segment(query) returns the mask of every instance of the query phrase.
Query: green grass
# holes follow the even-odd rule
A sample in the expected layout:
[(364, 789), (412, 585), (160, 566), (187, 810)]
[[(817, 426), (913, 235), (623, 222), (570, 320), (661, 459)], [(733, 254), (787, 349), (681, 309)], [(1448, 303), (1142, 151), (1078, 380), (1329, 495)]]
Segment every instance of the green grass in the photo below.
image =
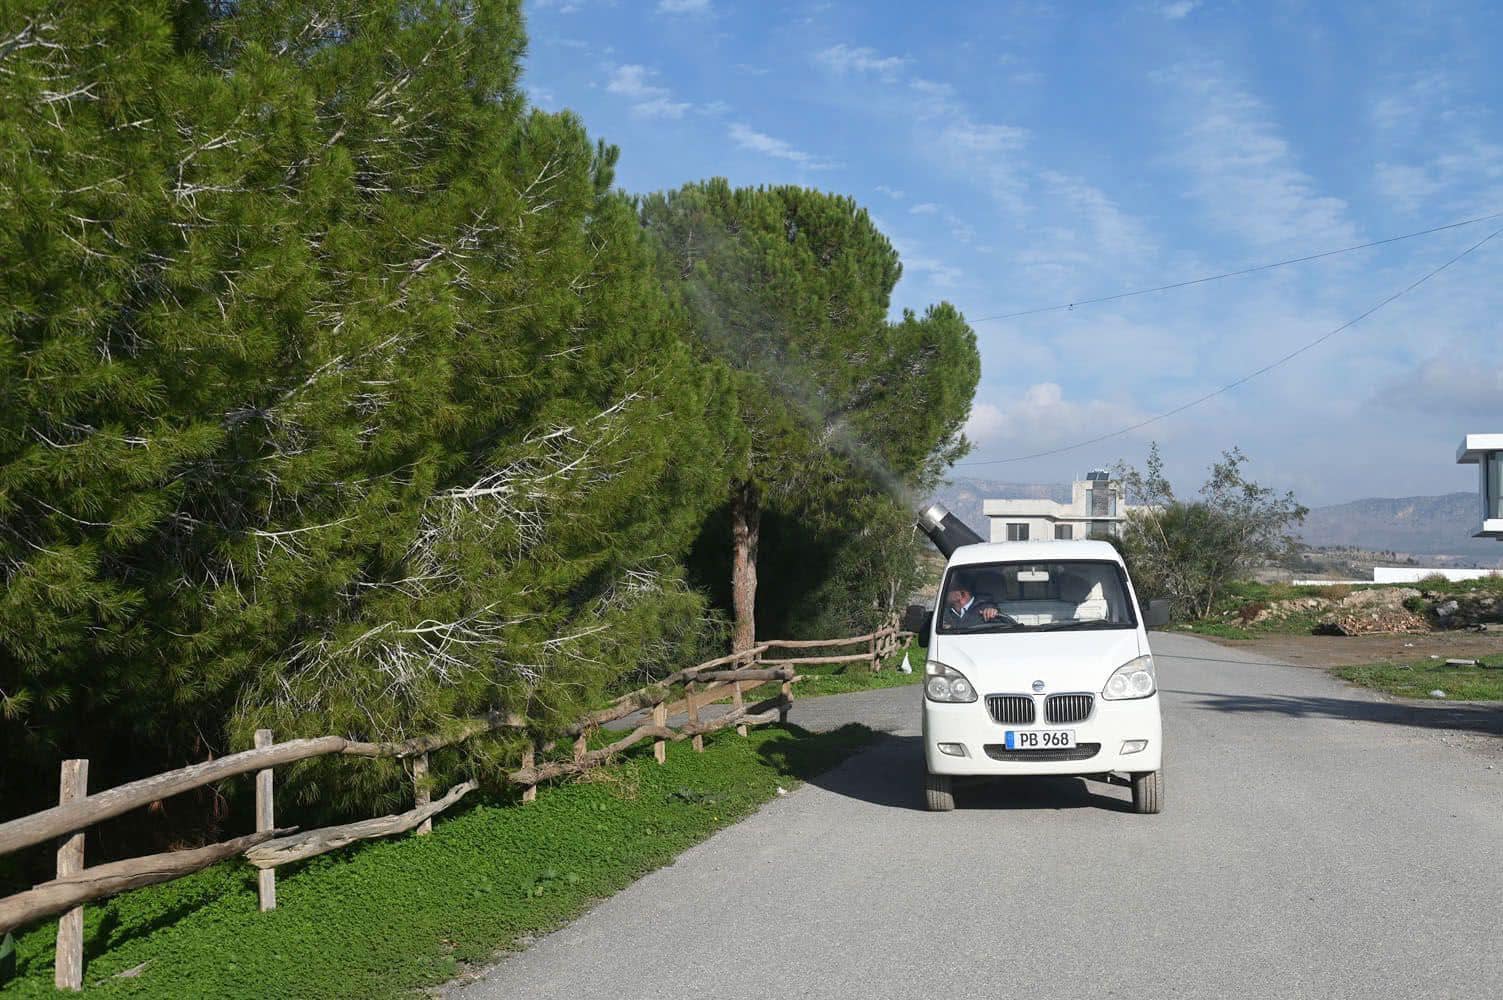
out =
[(1176, 624), (1174, 630), (1223, 638), (1248, 640), (1267, 635), (1310, 635), (1324, 615), (1312, 613), (1298, 613), (1286, 616), (1274, 617), (1255, 623), (1244, 623), (1237, 617), (1208, 618)]
[[(727, 730), (707, 738), (706, 753), (696, 754), (687, 742), (669, 744), (667, 765), (656, 765), (647, 746), (581, 781), (541, 788), (536, 803), (482, 802), (438, 819), (432, 835), (369, 843), (279, 871), (277, 911), (257, 913), (254, 869), (229, 863), (178, 881), (129, 893), (85, 910), (86, 988), (91, 995), (214, 998), (262, 997), (353, 998), (404, 996), (453, 977), (467, 963), (482, 963), (526, 937), (550, 931), (773, 797), (776, 791), (831, 767), (875, 738), (871, 730), (852, 725), (824, 735), (776, 726), (755, 729), (744, 739)], [(16, 979), (0, 987), (4, 997), (52, 996), (54, 921), (18, 935)], [(115, 977), (144, 964), (132, 978)]]
[(1494, 659), (1489, 663), (1479, 660), (1477, 666), (1448, 667), (1441, 661), (1428, 659), (1409, 664), (1378, 664), (1339, 668), (1335, 673), (1350, 682), (1401, 697), (1429, 699), (1429, 691), (1439, 689), (1445, 692), (1448, 700), (1489, 701), (1503, 701), (1503, 661)]
[[(905, 686), (921, 683), (923, 678), (924, 651), (915, 647), (909, 653), (899, 652), (884, 659), (881, 671), (873, 672), (863, 663), (812, 666), (800, 671), (805, 679), (795, 685), (794, 693), (795, 699), (850, 693), (867, 690)], [(913, 671), (904, 675), (898, 668), (906, 655)]]

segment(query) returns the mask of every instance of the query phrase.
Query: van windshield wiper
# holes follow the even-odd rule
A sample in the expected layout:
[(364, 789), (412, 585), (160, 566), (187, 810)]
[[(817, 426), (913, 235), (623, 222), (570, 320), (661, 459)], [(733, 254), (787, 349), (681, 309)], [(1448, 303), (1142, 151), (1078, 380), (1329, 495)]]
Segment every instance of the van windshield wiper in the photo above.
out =
[(1129, 624), (1121, 622), (1115, 622), (1103, 619), (1074, 619), (1042, 624), (1033, 627), (1033, 631), (1050, 631), (1072, 629), (1130, 628)]

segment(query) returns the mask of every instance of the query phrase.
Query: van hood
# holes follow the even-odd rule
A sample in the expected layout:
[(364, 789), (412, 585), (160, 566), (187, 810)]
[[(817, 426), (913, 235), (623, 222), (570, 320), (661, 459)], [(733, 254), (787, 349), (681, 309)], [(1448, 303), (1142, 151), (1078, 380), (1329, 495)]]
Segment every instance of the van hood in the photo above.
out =
[(1033, 681), (1044, 681), (1045, 693), (1068, 691), (1100, 691), (1110, 674), (1124, 663), (1148, 652), (1140, 644), (1137, 628), (1027, 633), (1003, 633), (936, 636), (927, 658), (941, 662), (963, 672), (980, 694), (1030, 692)]

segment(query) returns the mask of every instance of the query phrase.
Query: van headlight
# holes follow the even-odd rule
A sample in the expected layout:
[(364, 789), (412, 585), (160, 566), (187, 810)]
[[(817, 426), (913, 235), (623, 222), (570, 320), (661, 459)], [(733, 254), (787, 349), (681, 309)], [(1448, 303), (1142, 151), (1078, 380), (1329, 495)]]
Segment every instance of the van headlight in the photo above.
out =
[(973, 702), (977, 700), (977, 692), (965, 676), (957, 670), (937, 661), (929, 661), (926, 665), (925, 695), (928, 699), (936, 702), (955, 703)]
[(1156, 675), (1152, 655), (1144, 655), (1136, 658), (1117, 668), (1109, 678), (1102, 692), (1102, 697), (1107, 700), (1125, 700), (1146, 698), (1156, 693)]

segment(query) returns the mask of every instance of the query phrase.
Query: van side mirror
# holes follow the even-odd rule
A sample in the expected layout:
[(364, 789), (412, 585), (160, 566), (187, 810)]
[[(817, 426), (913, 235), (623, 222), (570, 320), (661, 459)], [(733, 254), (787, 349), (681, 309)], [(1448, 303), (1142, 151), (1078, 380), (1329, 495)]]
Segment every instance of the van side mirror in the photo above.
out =
[(906, 608), (902, 621), (902, 630), (914, 633), (917, 644), (922, 648), (926, 648), (929, 644), (932, 615), (932, 610), (922, 605), (910, 605)]
[(1162, 628), (1170, 622), (1171, 601), (1167, 599), (1150, 600), (1144, 616), (1145, 627), (1152, 629)]

